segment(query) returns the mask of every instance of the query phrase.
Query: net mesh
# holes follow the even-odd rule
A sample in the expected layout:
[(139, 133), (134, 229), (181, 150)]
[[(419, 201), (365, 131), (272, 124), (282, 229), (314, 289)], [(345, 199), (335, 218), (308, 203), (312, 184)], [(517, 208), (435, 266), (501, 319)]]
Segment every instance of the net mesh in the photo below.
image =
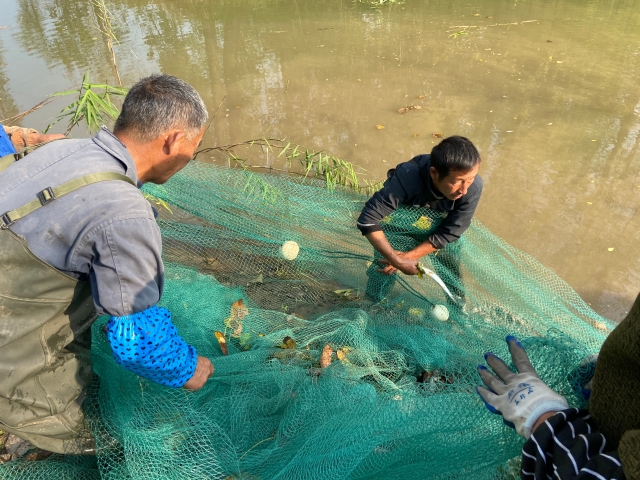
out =
[[(424, 260), (423, 264), (441, 277), (456, 299), (452, 301), (432, 279), (378, 273), (372, 248), (354, 227), (366, 197), (348, 190), (330, 189), (318, 180), (252, 173), (193, 162), (164, 186), (144, 186), (159, 204), (166, 278), (161, 304), (170, 310), (181, 335), (214, 363), (215, 374), (202, 390), (194, 393), (158, 386), (115, 365), (102, 328), (105, 317), (94, 324), (92, 349), (96, 379), (84, 407), (97, 443), (96, 457), (53, 456), (38, 462), (13, 462), (0, 467), (0, 477), (7, 479), (63, 478), (68, 479), (224, 479), (509, 478), (515, 474), (522, 438), (487, 411), (474, 390), (479, 381), (476, 369), (486, 350), (508, 358), (505, 335), (516, 334), (522, 341), (544, 381), (578, 407), (582, 403), (570, 384), (582, 359), (596, 352), (613, 325), (593, 312), (568, 285), (534, 259), (506, 244), (475, 220), (460, 240)], [(425, 239), (443, 218), (434, 210), (402, 207), (382, 222), (393, 247), (406, 251)], [(230, 324), (230, 308), (242, 298), (249, 314)], [(213, 332), (225, 333), (230, 354), (224, 357)], [(331, 364), (322, 369), (321, 354), (328, 344), (332, 352)]]

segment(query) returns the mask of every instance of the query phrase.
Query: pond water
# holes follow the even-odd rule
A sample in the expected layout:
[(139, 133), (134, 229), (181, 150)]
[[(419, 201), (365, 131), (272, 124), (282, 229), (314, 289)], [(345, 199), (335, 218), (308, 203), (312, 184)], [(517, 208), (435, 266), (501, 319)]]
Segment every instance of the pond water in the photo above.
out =
[[(212, 113), (226, 97), (205, 139), (205, 146), (224, 145), (268, 135), (325, 151), (366, 168), (369, 180), (381, 180), (389, 168), (419, 153), (428, 153), (438, 140), (433, 133), (466, 135), (478, 146), (483, 158), (481, 173), (486, 187), (476, 216), (505, 241), (529, 253), (565, 280), (598, 312), (617, 321), (624, 316), (640, 288), (640, 84), (640, 6), (637, 1), (573, 0), (542, 1), (498, 0), (449, 2), (417, 0), (381, 5), (378, 9), (362, 2), (333, 0), (159, 1), (108, 1), (119, 42), (115, 50), (125, 86), (152, 72), (163, 71), (185, 79), (199, 90)], [(0, 119), (30, 108), (50, 93), (77, 85), (88, 67), (94, 81), (117, 83), (96, 18), (99, 13), (93, 3), (68, 0), (0, 0)], [(43, 129), (68, 101), (61, 99), (24, 118), (23, 124)], [(422, 107), (400, 115), (397, 109), (410, 105)], [(87, 135), (77, 128), (75, 136)]]

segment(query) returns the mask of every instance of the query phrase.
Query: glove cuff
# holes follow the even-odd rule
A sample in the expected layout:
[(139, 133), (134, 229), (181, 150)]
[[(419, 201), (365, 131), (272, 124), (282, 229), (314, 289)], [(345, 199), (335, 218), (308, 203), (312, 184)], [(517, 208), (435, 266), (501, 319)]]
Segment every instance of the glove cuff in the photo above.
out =
[(546, 413), (554, 411), (560, 411), (568, 409), (569, 405), (564, 397), (558, 395), (558, 398), (546, 401), (535, 407), (529, 415), (526, 421), (521, 427), (522, 431), (517, 432), (527, 440), (530, 438), (533, 427), (540, 417)]

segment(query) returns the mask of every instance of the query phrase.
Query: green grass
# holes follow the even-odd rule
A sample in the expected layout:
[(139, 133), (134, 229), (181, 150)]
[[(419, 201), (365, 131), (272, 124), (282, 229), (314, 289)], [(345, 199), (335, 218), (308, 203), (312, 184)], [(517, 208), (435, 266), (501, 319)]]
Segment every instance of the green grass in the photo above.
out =
[[(383, 182), (369, 182), (362, 178), (367, 172), (352, 163), (321, 151), (317, 151), (289, 142), (284, 139), (264, 138), (250, 140), (230, 145), (201, 149), (196, 155), (214, 151), (218, 151), (226, 154), (228, 165), (238, 167), (245, 170), (256, 169), (262, 169), (310, 178), (316, 178), (324, 180), (329, 188), (344, 187), (365, 194), (371, 194), (378, 190), (382, 187)], [(240, 156), (237, 151), (243, 148), (248, 150), (248, 155)], [(265, 159), (267, 164), (255, 165), (255, 160)], [(283, 164), (281, 168), (273, 166), (274, 162)], [(272, 197), (271, 193), (266, 192), (267, 197)]]

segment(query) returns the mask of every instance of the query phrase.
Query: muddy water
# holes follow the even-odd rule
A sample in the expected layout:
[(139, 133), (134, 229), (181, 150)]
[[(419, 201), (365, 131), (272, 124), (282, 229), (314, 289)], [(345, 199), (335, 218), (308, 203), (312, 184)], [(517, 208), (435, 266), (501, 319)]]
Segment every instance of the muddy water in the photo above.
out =
[[(201, 92), (211, 111), (227, 96), (204, 143), (222, 145), (267, 135), (281, 137), (315, 149), (323, 149), (367, 169), (371, 180), (382, 178), (389, 167), (433, 148), (436, 133), (467, 135), (477, 144), (483, 157), (481, 173), (486, 187), (477, 215), (493, 232), (536, 258), (567, 281), (598, 312), (616, 320), (622, 318), (640, 289), (640, 83), (640, 5), (635, 1), (480, 1), (472, 2), (408, 1), (376, 8), (353, 1), (206, 1), (154, 2), (128, 0), (109, 2), (120, 43), (115, 49), (125, 85), (151, 72), (164, 71), (185, 78)], [(116, 82), (92, 3), (67, 0), (0, 0), (0, 33), (0, 116), (4, 118), (38, 103), (47, 93), (77, 84), (89, 66), (94, 80)], [(22, 123), (42, 129), (65, 103), (63, 99), (27, 117)], [(396, 110), (407, 105), (421, 106), (400, 115)]]

